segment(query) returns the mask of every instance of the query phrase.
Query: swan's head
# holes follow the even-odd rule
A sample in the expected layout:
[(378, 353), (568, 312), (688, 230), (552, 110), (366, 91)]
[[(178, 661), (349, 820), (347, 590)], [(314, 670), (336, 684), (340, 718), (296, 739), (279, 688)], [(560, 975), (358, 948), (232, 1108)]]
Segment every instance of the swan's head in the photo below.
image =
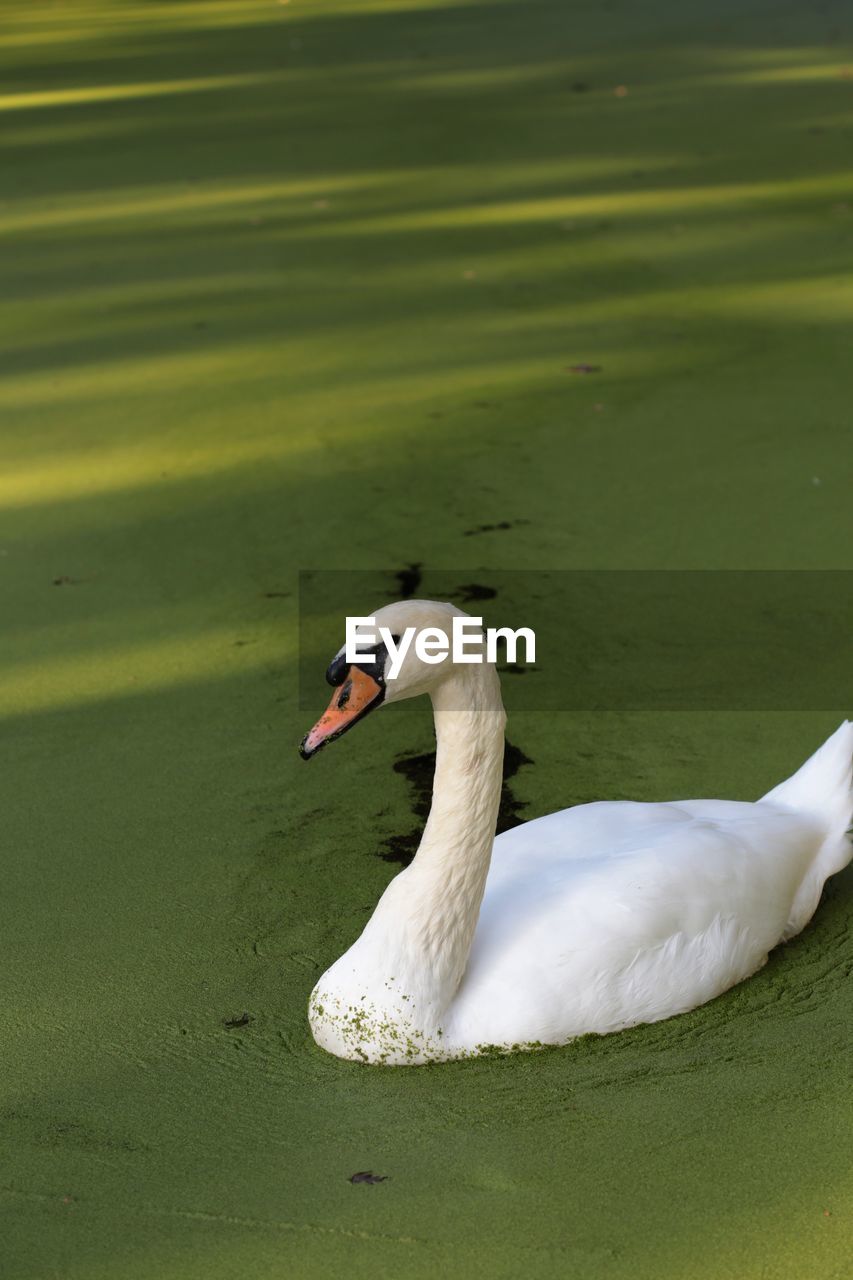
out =
[[(378, 706), (430, 692), (452, 672), (454, 666), (449, 656), (440, 661), (427, 661), (431, 652), (434, 659), (442, 648), (449, 650), (454, 617), (464, 618), (470, 616), (451, 604), (420, 600), (407, 600), (384, 606), (373, 614), (375, 626), (359, 625), (357, 629), (359, 662), (348, 662), (344, 645), (327, 668), (326, 680), (336, 689), (327, 710), (302, 741), (300, 749), (303, 758), (308, 759), (329, 742), (339, 737)], [(467, 652), (476, 653), (478, 643), (468, 640)]]

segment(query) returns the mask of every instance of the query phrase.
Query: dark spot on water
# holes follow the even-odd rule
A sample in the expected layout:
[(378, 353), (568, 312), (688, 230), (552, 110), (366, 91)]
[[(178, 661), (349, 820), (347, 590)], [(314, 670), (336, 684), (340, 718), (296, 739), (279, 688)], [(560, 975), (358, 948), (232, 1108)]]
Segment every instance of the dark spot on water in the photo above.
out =
[(357, 1184), (361, 1183), (372, 1184), (380, 1183), (388, 1179), (388, 1175), (377, 1175), (370, 1171), (359, 1171), (350, 1176), (348, 1180), (353, 1184)]
[(507, 531), (515, 527), (529, 524), (531, 521), (524, 519), (518, 519), (514, 521), (506, 520), (490, 524), (483, 524), (464, 531), (462, 536), (475, 536), (484, 533), (496, 531)]
[[(385, 861), (406, 866), (411, 862), (418, 848), (424, 824), (429, 813), (435, 765), (435, 751), (417, 755), (400, 757), (394, 764), (394, 770), (405, 778), (411, 787), (411, 811), (417, 822), (413, 831), (387, 838), (380, 849), (379, 856)], [(519, 815), (527, 804), (514, 796), (510, 783), (520, 768), (533, 762), (522, 750), (506, 740), (503, 767), (503, 782), (496, 828), (497, 835), (520, 824), (525, 820)]]
[(496, 597), (497, 593), (496, 589), (477, 583), (462, 584), (453, 594), (460, 595), (463, 603), (492, 599)]
[(579, 93), (583, 93), (588, 91), (590, 87), (588, 83), (577, 81), (572, 84), (571, 87), (572, 92)]
[(75, 585), (80, 581), (67, 575), (62, 575), (52, 580), (52, 585), (56, 586)]
[(422, 562), (415, 562), (398, 571), (395, 575), (398, 585), (398, 591), (392, 594), (403, 599), (411, 598), (417, 590), (422, 580)]
[(229, 1018), (222, 1018), (222, 1026), (227, 1029), (235, 1029), (245, 1027), (253, 1021), (252, 1017), (246, 1010), (240, 1014)]
[(413, 815), (418, 821), (418, 827), (412, 832), (387, 838), (379, 852), (384, 861), (400, 863), (404, 867), (410, 863), (417, 849), (423, 824), (428, 816), (430, 804), (435, 763), (435, 751), (427, 753), (398, 758), (393, 767), (394, 771), (402, 775), (410, 785), (412, 791), (410, 803)]

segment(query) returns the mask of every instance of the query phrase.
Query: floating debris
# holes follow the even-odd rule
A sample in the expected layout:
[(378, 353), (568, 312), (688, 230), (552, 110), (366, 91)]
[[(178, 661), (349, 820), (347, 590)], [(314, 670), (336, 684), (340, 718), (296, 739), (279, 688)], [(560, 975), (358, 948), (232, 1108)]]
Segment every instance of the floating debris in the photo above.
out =
[(222, 1026), (228, 1029), (235, 1029), (244, 1027), (250, 1024), (254, 1019), (246, 1010), (240, 1014), (230, 1018), (226, 1018), (222, 1019)]

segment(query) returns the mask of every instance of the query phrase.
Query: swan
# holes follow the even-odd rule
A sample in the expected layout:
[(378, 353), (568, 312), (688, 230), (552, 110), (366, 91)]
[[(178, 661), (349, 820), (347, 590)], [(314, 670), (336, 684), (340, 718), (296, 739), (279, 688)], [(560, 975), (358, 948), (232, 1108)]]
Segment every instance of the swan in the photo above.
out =
[[(671, 1017), (707, 1002), (762, 968), (772, 948), (803, 930), (816, 908), (825, 881), (851, 859), (853, 723), (846, 721), (796, 773), (755, 803), (708, 799), (656, 803), (596, 802), (561, 810), (494, 836), (502, 781), (505, 715), (496, 667), (486, 662), (428, 664), (410, 647), (394, 681), (388, 678), (388, 650), (380, 642), (353, 665), (340, 649), (326, 673), (335, 691), (328, 709), (303, 740), (300, 753), (307, 759), (382, 705), (428, 692), (433, 704), (437, 749), (431, 808), (415, 859), (388, 886), (360, 937), (320, 978), (309, 1000), (309, 1022), (317, 1045), (342, 1058), (372, 1064), (411, 1065), (564, 1044), (586, 1033), (607, 1033)], [(408, 628), (435, 628), (449, 636), (453, 616), (468, 616), (450, 604), (412, 599), (384, 606), (371, 616), (396, 639)]]

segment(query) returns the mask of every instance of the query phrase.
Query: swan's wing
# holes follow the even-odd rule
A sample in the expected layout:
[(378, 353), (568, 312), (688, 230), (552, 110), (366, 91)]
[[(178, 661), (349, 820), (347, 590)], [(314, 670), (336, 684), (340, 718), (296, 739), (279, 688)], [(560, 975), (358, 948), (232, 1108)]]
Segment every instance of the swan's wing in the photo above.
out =
[(498, 837), (468, 968), (455, 1002), (454, 1018), (472, 1026), (484, 1018), (496, 1033), (502, 1023), (529, 1026), (532, 1039), (566, 1039), (569, 1035), (663, 1017), (700, 1003), (754, 971), (782, 936), (794, 894), (821, 840), (821, 830), (807, 819), (772, 805), (718, 801), (691, 801), (668, 804), (604, 803), (577, 807), (524, 825)]

